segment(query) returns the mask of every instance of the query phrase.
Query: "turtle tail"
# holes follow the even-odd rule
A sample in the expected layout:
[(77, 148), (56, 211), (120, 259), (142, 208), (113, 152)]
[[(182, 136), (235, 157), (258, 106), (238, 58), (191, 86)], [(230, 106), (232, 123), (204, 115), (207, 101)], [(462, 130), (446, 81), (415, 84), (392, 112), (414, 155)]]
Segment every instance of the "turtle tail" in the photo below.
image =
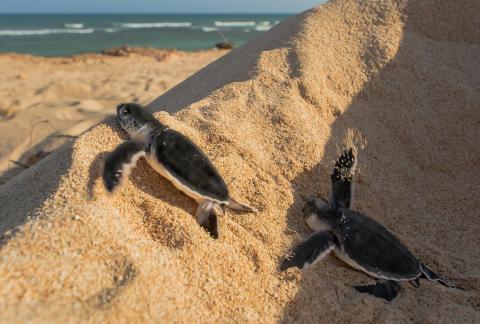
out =
[(229, 198), (228, 202), (225, 205), (231, 209), (243, 212), (256, 212), (258, 211), (254, 208), (244, 204), (238, 202), (234, 199), (233, 198)]
[(425, 264), (420, 263), (420, 265), (423, 277), (424, 277), (428, 280), (434, 282), (438, 282), (443, 285), (451, 288), (455, 288), (455, 285), (441, 278), (436, 274), (424, 265)]

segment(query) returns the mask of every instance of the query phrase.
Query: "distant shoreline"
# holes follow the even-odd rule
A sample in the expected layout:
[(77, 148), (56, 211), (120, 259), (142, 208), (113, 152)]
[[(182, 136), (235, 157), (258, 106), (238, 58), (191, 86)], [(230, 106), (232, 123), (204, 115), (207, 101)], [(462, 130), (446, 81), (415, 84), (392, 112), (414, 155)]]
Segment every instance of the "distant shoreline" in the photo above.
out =
[(173, 48), (138, 47), (125, 45), (120, 47), (110, 48), (106, 48), (99, 52), (91, 52), (60, 56), (62, 55), (54, 56), (48, 56), (17, 52), (0, 52), (0, 57), (17, 57), (51, 59), (72, 59), (112, 57), (124, 57), (133, 55), (153, 57), (164, 59), (173, 55), (189, 55), (197, 53), (214, 52), (228, 52), (228, 49), (219, 49), (215, 48), (194, 50), (190, 51), (180, 50)]
[(12, 52), (46, 56), (68, 56), (87, 53), (99, 53), (106, 48), (120, 47), (126, 44), (133, 47), (151, 47), (163, 49), (173, 48), (189, 52), (214, 48), (216, 43), (227, 41), (239, 46), (248, 42), (264, 32), (269, 30), (289, 16), (283, 15), (264, 15), (260, 14), (248, 15), (231, 14), (227, 15), (216, 14), (212, 15), (158, 15), (154, 14), (144, 15), (113, 14), (105, 15), (98, 14), (92, 15), (47, 15), (0, 15), (0, 52)]

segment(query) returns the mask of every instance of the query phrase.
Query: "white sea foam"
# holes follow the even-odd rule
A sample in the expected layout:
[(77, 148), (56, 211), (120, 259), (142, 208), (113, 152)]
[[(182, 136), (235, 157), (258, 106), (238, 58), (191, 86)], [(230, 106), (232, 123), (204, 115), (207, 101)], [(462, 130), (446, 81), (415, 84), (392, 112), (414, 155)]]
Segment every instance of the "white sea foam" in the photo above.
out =
[(193, 23), (189, 22), (160, 22), (156, 23), (122, 23), (116, 24), (119, 26), (125, 28), (170, 28), (187, 27), (191, 27)]
[(270, 21), (261, 21), (257, 23), (255, 27), (255, 30), (260, 31), (265, 31), (269, 30), (272, 26)]
[(48, 29), (26, 30), (0, 30), (0, 36), (18, 36), (37, 35), (60, 34), (89, 34), (94, 32), (94, 29), (90, 28), (91, 29)]
[(260, 26), (255, 26), (255, 30), (258, 31), (265, 31), (269, 30), (272, 26), (266, 26), (258, 25)]
[(270, 21), (261, 21), (256, 24), (262, 26), (267, 26), (271, 25)]
[(220, 27), (242, 27), (255, 26), (255, 21), (215, 21), (214, 24), (215, 26)]
[(118, 31), (118, 29), (112, 28), (105, 28), (101, 30), (107, 33), (113, 33)]
[(82, 29), (84, 26), (84, 24), (82, 23), (65, 23), (64, 26), (65, 28)]
[(204, 26), (200, 28), (205, 32), (209, 32), (218, 31), (218, 28), (216, 27), (215, 27)]

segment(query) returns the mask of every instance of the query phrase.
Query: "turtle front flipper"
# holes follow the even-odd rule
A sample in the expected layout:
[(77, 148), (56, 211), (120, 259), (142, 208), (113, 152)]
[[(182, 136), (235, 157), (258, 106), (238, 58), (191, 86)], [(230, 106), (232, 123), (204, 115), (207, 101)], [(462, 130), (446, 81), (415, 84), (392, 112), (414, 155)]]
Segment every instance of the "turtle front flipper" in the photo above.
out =
[(312, 234), (303, 242), (294, 248), (290, 257), (286, 258), (281, 264), (280, 269), (282, 271), (292, 267), (297, 267), (301, 269), (306, 268), (312, 265), (316, 262), (320, 260), (336, 247), (337, 243), (337, 240), (333, 233), (329, 231), (321, 231)]
[(124, 179), (128, 178), (132, 169), (136, 166), (138, 159), (146, 155), (145, 145), (132, 141), (126, 141), (118, 146), (117, 148), (106, 157), (102, 177), (105, 188), (111, 193), (115, 190), (122, 181)]
[(367, 293), (372, 295), (376, 297), (384, 299), (388, 301), (391, 301), (397, 296), (401, 289), (401, 285), (397, 281), (389, 280), (378, 280), (375, 285), (358, 286), (354, 286), (355, 289), (361, 293)]
[(448, 282), (441, 278), (436, 274), (424, 265), (425, 264), (420, 263), (420, 266), (422, 274), (426, 279), (433, 282), (436, 281), (443, 285), (451, 288), (455, 288), (455, 285), (449, 282)]
[(353, 146), (344, 151), (337, 160), (331, 177), (332, 185), (332, 193), (331, 204), (333, 209), (344, 208), (350, 208), (353, 192), (353, 186), (352, 182), (356, 164), (356, 150)]
[(218, 226), (216, 205), (213, 201), (205, 200), (199, 204), (196, 215), (198, 224), (202, 227), (209, 233), (212, 238), (217, 239), (219, 238), (218, 230)]

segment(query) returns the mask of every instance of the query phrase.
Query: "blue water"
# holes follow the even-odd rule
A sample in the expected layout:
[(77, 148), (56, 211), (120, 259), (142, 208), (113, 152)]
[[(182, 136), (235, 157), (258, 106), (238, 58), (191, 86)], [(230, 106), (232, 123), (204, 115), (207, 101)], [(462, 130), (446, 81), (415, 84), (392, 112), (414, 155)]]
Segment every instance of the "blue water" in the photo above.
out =
[(83, 53), (98, 52), (106, 48), (119, 47), (124, 45), (163, 48), (173, 48), (189, 51), (212, 48), (218, 42), (222, 41), (222, 35), (230, 42), (239, 46), (267, 30), (288, 16), (284, 15), (163, 15), (156, 14), (148, 15), (103, 15), (0, 15), (0, 52), (14, 52), (48, 56), (66, 56)]

